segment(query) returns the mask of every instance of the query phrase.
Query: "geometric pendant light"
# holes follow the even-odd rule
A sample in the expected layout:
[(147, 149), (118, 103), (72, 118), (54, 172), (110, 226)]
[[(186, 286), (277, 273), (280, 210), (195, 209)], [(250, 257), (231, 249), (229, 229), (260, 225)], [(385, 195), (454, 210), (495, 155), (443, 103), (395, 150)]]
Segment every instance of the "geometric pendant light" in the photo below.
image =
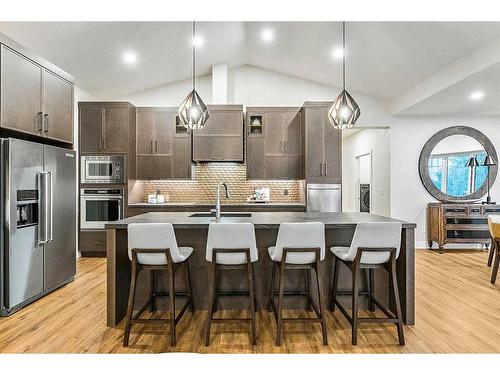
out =
[(343, 129), (352, 128), (359, 117), (361, 113), (358, 105), (349, 93), (345, 89), (346, 65), (345, 26), (345, 22), (342, 22), (342, 41), (343, 47), (342, 49), (343, 53), (342, 74), (343, 90), (334, 102), (328, 112), (328, 117), (331, 124), (338, 129)]
[(187, 128), (192, 129), (202, 129), (209, 117), (209, 113), (208, 109), (195, 89), (196, 71), (196, 52), (195, 39), (196, 35), (195, 24), (193, 20), (192, 33), (192, 58), (193, 62), (192, 81), (193, 89), (184, 100), (181, 104), (178, 111), (181, 123)]

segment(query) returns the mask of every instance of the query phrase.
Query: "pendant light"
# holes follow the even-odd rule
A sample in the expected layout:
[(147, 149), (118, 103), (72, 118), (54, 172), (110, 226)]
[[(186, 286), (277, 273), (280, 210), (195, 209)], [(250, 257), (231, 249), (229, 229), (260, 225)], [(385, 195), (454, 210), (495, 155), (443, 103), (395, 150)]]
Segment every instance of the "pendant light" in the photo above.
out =
[(208, 109), (195, 89), (196, 71), (196, 49), (195, 40), (196, 34), (195, 23), (193, 20), (192, 27), (192, 61), (193, 65), (192, 70), (192, 82), (193, 88), (192, 90), (180, 105), (178, 112), (181, 122), (186, 128), (193, 129), (202, 129), (209, 117), (209, 113)]
[(346, 42), (345, 44), (346, 37), (345, 32), (346, 26), (345, 22), (342, 22), (342, 50), (343, 54), (342, 69), (342, 86), (343, 90), (339, 96), (336, 99), (328, 112), (328, 117), (330, 122), (335, 128), (340, 129), (352, 128), (360, 115), (360, 108), (349, 93), (345, 90), (346, 64)]

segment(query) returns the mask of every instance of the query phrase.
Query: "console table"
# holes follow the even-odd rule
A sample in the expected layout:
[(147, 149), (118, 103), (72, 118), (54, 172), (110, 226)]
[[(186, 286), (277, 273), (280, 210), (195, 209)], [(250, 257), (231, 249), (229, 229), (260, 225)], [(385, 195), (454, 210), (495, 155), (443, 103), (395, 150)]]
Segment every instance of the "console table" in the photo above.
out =
[(454, 204), (436, 202), (428, 204), (427, 217), (427, 228), (429, 249), (431, 249), (434, 241), (438, 244), (440, 253), (443, 253), (443, 246), (448, 243), (477, 243), (484, 244), (487, 248), (491, 240), (487, 220), (488, 214), (500, 214), (500, 205), (462, 204), (458, 203)]

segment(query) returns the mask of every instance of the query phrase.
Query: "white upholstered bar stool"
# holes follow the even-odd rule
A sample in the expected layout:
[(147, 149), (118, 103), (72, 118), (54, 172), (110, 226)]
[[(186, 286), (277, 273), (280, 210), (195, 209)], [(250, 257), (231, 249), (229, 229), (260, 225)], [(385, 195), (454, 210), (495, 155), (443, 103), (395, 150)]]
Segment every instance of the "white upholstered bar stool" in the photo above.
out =
[(491, 238), (491, 242), (490, 251), (488, 259), (488, 264), (489, 268), (493, 264), (492, 272), (490, 282), (493, 284), (495, 284), (499, 266), (500, 262), (500, 254), (499, 250), (500, 240), (500, 215), (487, 215), (488, 222)]
[[(131, 280), (123, 343), (124, 347), (128, 345), (131, 325), (139, 323), (159, 323), (170, 324), (171, 345), (176, 346), (176, 334), (175, 329), (187, 308), (194, 312), (189, 266), (189, 258), (193, 251), (192, 247), (178, 247), (173, 226), (169, 223), (140, 223), (128, 225), (128, 254), (132, 263)], [(138, 276), (141, 270), (151, 271), (151, 281), (150, 298), (139, 310), (134, 316), (133, 309)], [(155, 297), (169, 296), (169, 319), (141, 319), (140, 316), (149, 305), (151, 311), (156, 310)], [(168, 271), (168, 293), (155, 291), (155, 271)], [(186, 292), (175, 292), (175, 278), (177, 270), (184, 265), (187, 290)], [(176, 318), (175, 314), (175, 296), (188, 298)]]
[[(243, 321), (250, 322), (251, 326), (251, 340), (253, 345), (256, 345), (257, 336), (256, 329), (255, 304), (255, 289), (253, 275), (253, 263), (258, 260), (258, 251), (256, 245), (256, 240), (254, 226), (252, 223), (229, 223), (211, 222), (209, 226), (206, 253), (206, 260), (211, 263), (209, 297), (208, 315), (206, 323), (205, 340), (205, 345), (208, 346), (210, 342), (210, 332), (212, 323)], [(250, 318), (214, 318), (213, 316), (217, 307), (218, 296), (233, 296), (236, 295), (248, 295), (250, 300)], [(219, 291), (217, 286), (219, 271), (229, 269), (246, 269), (246, 274), (248, 286), (248, 290), (243, 292)]]
[[(320, 271), (320, 262), (324, 260), (325, 254), (325, 231), (324, 224), (319, 222), (307, 222), (305, 223), (281, 223), (279, 230), (276, 245), (267, 249), (273, 262), (270, 301), (270, 306), (273, 310), (277, 326), (276, 346), (282, 345), (283, 322), (321, 323), (324, 346), (328, 344), (326, 323), (324, 315), (324, 302)], [(306, 296), (308, 305), (312, 306), (317, 318), (283, 318), (282, 314), (284, 295), (289, 296)], [(295, 269), (306, 270), (307, 274), (306, 281), (306, 291), (284, 292), (285, 274), (286, 269)], [(319, 307), (313, 302), (310, 286), (310, 278), (311, 270), (315, 270), (317, 293), (318, 291)], [(278, 292), (275, 291), (275, 272), (279, 272)], [(276, 307), (275, 298), (277, 294), (278, 302)]]
[[(405, 344), (398, 284), (396, 274), (396, 261), (400, 252), (402, 224), (396, 222), (392, 223), (358, 223), (351, 243), (350, 247), (334, 247), (330, 249), (334, 256), (334, 272), (331, 301), (331, 311), (337, 306), (352, 326), (352, 344), (357, 346), (357, 329), (359, 321), (374, 322), (391, 322), (396, 324), (400, 346)], [(389, 272), (396, 312), (394, 314), (376, 300), (374, 296), (374, 284), (373, 269), (384, 267)], [(387, 318), (358, 318), (358, 275), (361, 269), (369, 269), (368, 294), (369, 309), (374, 312), (376, 305), (383, 311)], [(337, 299), (337, 288), (340, 262), (344, 263), (350, 270), (352, 274), (352, 318)]]

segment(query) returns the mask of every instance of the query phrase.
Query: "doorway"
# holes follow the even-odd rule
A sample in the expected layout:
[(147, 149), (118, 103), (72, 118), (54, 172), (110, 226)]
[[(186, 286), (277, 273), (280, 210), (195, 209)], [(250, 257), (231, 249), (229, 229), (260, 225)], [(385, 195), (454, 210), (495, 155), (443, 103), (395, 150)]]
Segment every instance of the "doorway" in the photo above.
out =
[(370, 207), (371, 196), (372, 168), (372, 151), (355, 157), (357, 168), (357, 173), (354, 174), (356, 180), (354, 185), (356, 189), (357, 193), (356, 202), (355, 207), (357, 208), (357, 212), (371, 212)]

